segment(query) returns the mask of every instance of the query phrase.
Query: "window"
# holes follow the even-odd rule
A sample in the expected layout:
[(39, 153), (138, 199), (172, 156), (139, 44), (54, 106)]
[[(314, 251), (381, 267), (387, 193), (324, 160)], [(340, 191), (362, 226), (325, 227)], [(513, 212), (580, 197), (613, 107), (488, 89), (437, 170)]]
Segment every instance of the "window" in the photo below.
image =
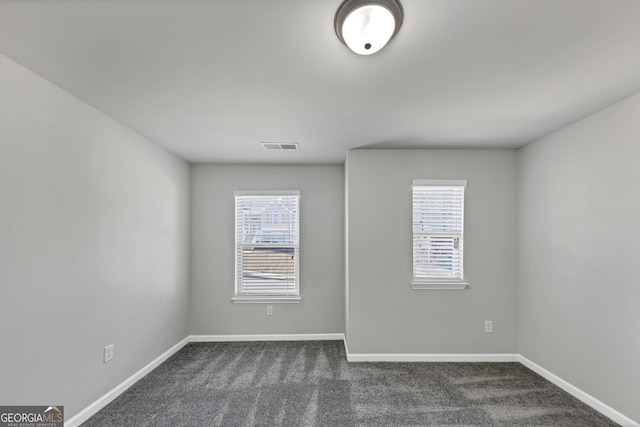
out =
[(464, 289), (467, 285), (464, 281), (463, 266), (464, 230), (464, 193), (467, 182), (463, 180), (413, 180), (413, 287), (417, 289)]
[(296, 302), (300, 301), (299, 292), (299, 191), (263, 191), (245, 192), (234, 192), (235, 200), (235, 249), (236, 269), (234, 302)]

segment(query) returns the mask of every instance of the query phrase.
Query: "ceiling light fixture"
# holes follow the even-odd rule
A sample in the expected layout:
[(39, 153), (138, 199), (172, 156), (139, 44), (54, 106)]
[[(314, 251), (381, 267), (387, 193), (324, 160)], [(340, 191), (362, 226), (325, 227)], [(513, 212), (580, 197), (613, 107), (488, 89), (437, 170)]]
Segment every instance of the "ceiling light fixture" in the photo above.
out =
[(403, 9), (398, 0), (345, 0), (339, 8), (336, 14), (334, 24), (336, 33), (339, 39), (354, 52), (361, 55), (370, 55), (379, 51), (396, 35), (402, 25), (403, 17)]

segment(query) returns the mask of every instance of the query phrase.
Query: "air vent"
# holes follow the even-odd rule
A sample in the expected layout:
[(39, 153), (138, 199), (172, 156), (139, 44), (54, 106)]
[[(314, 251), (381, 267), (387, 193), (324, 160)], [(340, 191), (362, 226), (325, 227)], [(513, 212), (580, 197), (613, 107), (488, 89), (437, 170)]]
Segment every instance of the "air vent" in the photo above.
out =
[(265, 150), (299, 150), (299, 147), (297, 143), (282, 143), (266, 142), (262, 142), (261, 144)]

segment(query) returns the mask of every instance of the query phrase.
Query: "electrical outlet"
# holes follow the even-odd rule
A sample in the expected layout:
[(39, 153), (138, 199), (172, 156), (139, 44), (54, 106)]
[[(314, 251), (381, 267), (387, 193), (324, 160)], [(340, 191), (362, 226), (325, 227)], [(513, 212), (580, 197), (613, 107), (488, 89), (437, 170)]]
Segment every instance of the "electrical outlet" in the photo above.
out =
[(114, 358), (114, 344), (113, 344), (106, 346), (104, 349), (104, 363), (106, 363), (110, 361)]
[(272, 316), (273, 314), (273, 306), (267, 306), (266, 308), (266, 312), (267, 316)]
[(493, 331), (493, 322), (488, 320), (486, 321), (485, 322), (484, 329), (485, 333), (492, 333)]

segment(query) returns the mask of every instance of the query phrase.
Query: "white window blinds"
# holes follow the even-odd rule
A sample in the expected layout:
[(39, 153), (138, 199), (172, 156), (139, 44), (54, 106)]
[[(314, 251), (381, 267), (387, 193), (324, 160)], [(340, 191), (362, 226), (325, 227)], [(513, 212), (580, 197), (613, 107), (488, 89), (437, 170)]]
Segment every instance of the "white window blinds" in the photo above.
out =
[(467, 181), (461, 180), (413, 180), (413, 282), (426, 282), (449, 283), (462, 282), (464, 278), (463, 271), (463, 257), (464, 193)]
[(240, 298), (295, 297), (299, 296), (298, 272), (299, 266), (299, 191), (283, 191), (281, 192), (235, 192), (235, 213), (236, 235), (235, 241), (236, 261), (235, 295)]

